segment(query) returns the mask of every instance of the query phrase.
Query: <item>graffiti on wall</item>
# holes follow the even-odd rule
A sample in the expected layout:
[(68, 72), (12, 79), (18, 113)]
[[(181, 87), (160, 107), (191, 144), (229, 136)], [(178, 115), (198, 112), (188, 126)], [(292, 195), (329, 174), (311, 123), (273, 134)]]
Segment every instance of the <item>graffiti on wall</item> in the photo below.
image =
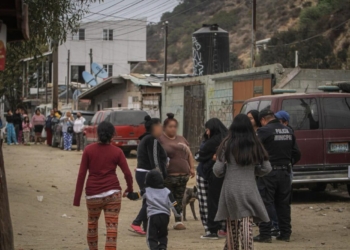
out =
[(231, 125), (233, 118), (233, 103), (232, 96), (227, 96), (227, 93), (231, 93), (225, 89), (226, 90), (219, 90), (215, 91), (215, 92), (209, 103), (209, 118), (217, 118), (221, 120), (224, 124), (227, 127)]
[(201, 51), (201, 46), (195, 37), (192, 37), (193, 49), (193, 73), (195, 76), (199, 76), (203, 75), (203, 70), (204, 68), (202, 60), (202, 55), (200, 49)]

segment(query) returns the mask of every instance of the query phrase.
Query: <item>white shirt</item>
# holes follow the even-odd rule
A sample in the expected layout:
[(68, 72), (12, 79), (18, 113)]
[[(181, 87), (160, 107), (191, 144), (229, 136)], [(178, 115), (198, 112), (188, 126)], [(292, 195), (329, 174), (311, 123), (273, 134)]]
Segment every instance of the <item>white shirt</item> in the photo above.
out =
[(75, 133), (79, 133), (83, 132), (85, 119), (84, 117), (79, 117), (81, 118), (77, 118), (74, 122), (74, 124), (73, 129)]

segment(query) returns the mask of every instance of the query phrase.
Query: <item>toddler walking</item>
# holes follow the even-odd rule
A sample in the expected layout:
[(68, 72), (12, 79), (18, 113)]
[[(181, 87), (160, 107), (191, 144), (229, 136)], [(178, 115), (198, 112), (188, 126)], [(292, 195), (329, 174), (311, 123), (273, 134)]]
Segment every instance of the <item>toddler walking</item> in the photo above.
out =
[(145, 192), (140, 193), (138, 192), (130, 193), (126, 196), (132, 200), (137, 200), (142, 196), (145, 201), (147, 205), (148, 226), (147, 231), (147, 245), (150, 250), (166, 250), (168, 241), (168, 226), (171, 213), (170, 214), (170, 209), (172, 209), (176, 217), (181, 217), (181, 214), (177, 211), (180, 211), (178, 205), (170, 191), (170, 190), (164, 187), (164, 181), (161, 173), (157, 170), (151, 170), (146, 177), (146, 186)]

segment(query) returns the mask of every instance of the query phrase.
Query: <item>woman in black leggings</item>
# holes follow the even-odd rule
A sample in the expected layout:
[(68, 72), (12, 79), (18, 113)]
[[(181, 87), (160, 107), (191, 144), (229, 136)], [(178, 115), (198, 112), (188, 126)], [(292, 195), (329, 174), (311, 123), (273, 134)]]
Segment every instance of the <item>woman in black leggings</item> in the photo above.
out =
[[(160, 119), (156, 118), (152, 118), (149, 116), (145, 116), (145, 123), (146, 133), (140, 137), (140, 143), (138, 147), (137, 154), (137, 165), (136, 174), (135, 178), (139, 186), (140, 190), (145, 190), (145, 182), (146, 176), (149, 171), (154, 169), (158, 169), (163, 175), (164, 180), (166, 178), (167, 156), (165, 151), (157, 139), (163, 134), (163, 131)], [(138, 234), (144, 235), (147, 228), (147, 217), (146, 204), (144, 201), (138, 215), (131, 225), (132, 231)], [(143, 224), (143, 229), (141, 228), (141, 224)]]

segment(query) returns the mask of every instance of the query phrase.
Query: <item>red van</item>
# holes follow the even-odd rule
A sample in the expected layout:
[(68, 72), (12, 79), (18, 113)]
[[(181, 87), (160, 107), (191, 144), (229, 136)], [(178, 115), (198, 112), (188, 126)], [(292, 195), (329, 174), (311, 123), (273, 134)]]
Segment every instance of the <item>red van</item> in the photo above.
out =
[(275, 112), (283, 110), (287, 111), (290, 115), (290, 120), (289, 124), (294, 130), (298, 145), (301, 151), (301, 160), (293, 167), (294, 175), (293, 183), (296, 187), (307, 186), (312, 190), (317, 191), (324, 191), (328, 183), (336, 186), (339, 184), (346, 184), (350, 195), (350, 94), (342, 93), (324, 93), (303, 94), (304, 93), (263, 96), (249, 99), (244, 102), (241, 112), (245, 114), (250, 110), (255, 109), (260, 111), (264, 109), (270, 109)]
[(139, 137), (145, 133), (144, 121), (144, 117), (148, 115), (147, 112), (140, 110), (117, 110), (109, 109), (107, 110), (99, 111), (95, 114), (90, 123), (86, 126), (84, 130), (85, 140), (85, 144), (87, 145), (98, 141), (97, 130), (98, 125), (103, 121), (108, 121), (112, 123), (115, 127), (116, 133), (115, 137), (113, 138), (113, 142), (124, 151), (125, 155), (128, 155), (132, 150), (136, 150), (139, 143)]

